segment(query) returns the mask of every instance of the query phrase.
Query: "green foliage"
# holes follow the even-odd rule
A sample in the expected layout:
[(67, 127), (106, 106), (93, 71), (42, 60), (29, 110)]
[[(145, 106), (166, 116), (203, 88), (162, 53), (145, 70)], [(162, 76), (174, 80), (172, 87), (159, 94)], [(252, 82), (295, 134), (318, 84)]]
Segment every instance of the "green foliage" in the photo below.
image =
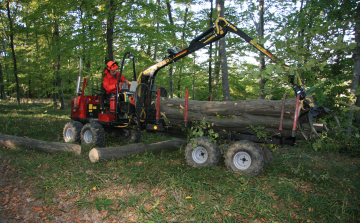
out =
[[(267, 48), (282, 61), (290, 66), (290, 70), (284, 70), (280, 64), (275, 64), (266, 59), (266, 69), (260, 73), (258, 66), (259, 54), (254, 48), (237, 36), (233, 35), (226, 35), (230, 89), (231, 99), (236, 100), (256, 99), (260, 91), (258, 83), (259, 77), (266, 78), (267, 82), (262, 90), (267, 95), (266, 99), (279, 100), (285, 92), (290, 98), (294, 95), (287, 76), (300, 74), (307, 88), (307, 92), (313, 96), (317, 104), (330, 108), (343, 107), (338, 101), (344, 101), (340, 95), (347, 96), (354, 64), (351, 55), (355, 46), (352, 37), (354, 18), (355, 1), (308, 1), (299, 6), (290, 1), (274, 1), (265, 3), (265, 38), (260, 41), (257, 35), (258, 3), (254, 1), (231, 0), (225, 11), (225, 18), (234, 24)], [(18, 74), (22, 97), (35, 97), (51, 98), (52, 94), (58, 94), (59, 87), (54, 87), (55, 82), (61, 78), (65, 99), (74, 95), (79, 66), (78, 56), (82, 58), (82, 76), (89, 79), (89, 88), (100, 89), (106, 54), (106, 38), (104, 30), (108, 16), (107, 3), (99, 1), (85, 1), (80, 6), (77, 2), (69, 0), (56, 3), (49, 1), (27, 1), (19, 3), (14, 1), (10, 8), (14, 19), (15, 51), (18, 63)], [(186, 48), (194, 37), (206, 30), (209, 25), (208, 8), (204, 8), (203, 2), (182, 0), (171, 4), (173, 24), (168, 21), (168, 11), (163, 0), (158, 7), (157, 1), (115, 3), (116, 7), (115, 14), (113, 43), (115, 60), (119, 61), (125, 52), (131, 51), (135, 54), (137, 74), (165, 57), (167, 48), (177, 45), (182, 49)], [(218, 46), (214, 42), (212, 62), (212, 92), (209, 91), (208, 62), (203, 52), (194, 53), (159, 71), (157, 75), (156, 86), (165, 86), (174, 97), (184, 97), (185, 90), (190, 90), (190, 94), (196, 100), (209, 100), (211, 92), (215, 100), (223, 101), (221, 72), (217, 73), (219, 69), (218, 64), (220, 58), (217, 54)], [(2, 42), (0, 46), (2, 68), (7, 96), (15, 96), (15, 80), (8, 33), (9, 23), (4, 6), (0, 14), (3, 23), (0, 24)], [(123, 74), (127, 79), (132, 80), (132, 64), (126, 64)], [(57, 23), (60, 29), (59, 37), (54, 38), (54, 28)], [(60, 55), (60, 72), (55, 70)], [(173, 92), (170, 92), (169, 83), (173, 83)], [(214, 9), (213, 19), (218, 13)], [(169, 77), (170, 66), (173, 76)], [(92, 94), (89, 89), (85, 94)], [(188, 8), (187, 15), (184, 8)]]
[(360, 145), (360, 136), (358, 132), (358, 130), (352, 130), (350, 134), (346, 130), (342, 130), (341, 132), (335, 134), (327, 135), (322, 135), (322, 137), (318, 139), (311, 145), (314, 150), (317, 151), (326, 152), (330, 152), (345, 153), (350, 155), (359, 156), (360, 154), (359, 143)]
[(263, 130), (266, 128), (263, 126), (254, 127), (254, 126), (250, 124), (249, 127), (245, 127), (248, 128), (255, 132), (258, 138), (262, 138), (266, 141), (268, 138), (269, 137), (268, 132), (262, 131)]
[[(219, 133), (215, 132), (211, 127), (210, 123), (204, 120), (198, 122), (197, 121), (192, 123), (192, 126), (186, 131), (188, 131), (187, 140), (188, 142), (194, 138), (197, 137), (208, 136), (211, 141), (216, 142), (216, 138), (217, 140), (219, 137)], [(195, 142), (194, 144), (196, 144)]]

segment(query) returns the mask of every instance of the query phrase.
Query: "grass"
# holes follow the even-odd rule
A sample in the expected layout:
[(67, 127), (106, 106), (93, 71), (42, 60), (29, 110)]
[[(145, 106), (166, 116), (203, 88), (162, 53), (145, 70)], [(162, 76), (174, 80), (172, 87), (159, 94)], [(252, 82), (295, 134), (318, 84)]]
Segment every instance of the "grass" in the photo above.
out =
[[(52, 198), (60, 196), (64, 200), (73, 200), (79, 210), (84, 208), (106, 212), (104, 220), (113, 218), (143, 222), (169, 222), (173, 221), (184, 222), (188, 221), (199, 222), (360, 222), (360, 201), (359, 158), (333, 153), (326, 154), (317, 152), (307, 145), (298, 145), (294, 147), (278, 147), (275, 152), (273, 161), (265, 167), (257, 177), (227, 172), (223, 159), (217, 167), (209, 168), (189, 168), (185, 163), (183, 151), (155, 154), (136, 155), (115, 161), (91, 163), (88, 158), (88, 153), (91, 148), (82, 148), (82, 156), (76, 156), (70, 153), (54, 154), (47, 154), (34, 151), (12, 150), (0, 147), (0, 160), (11, 166), (14, 172), (23, 178), (22, 184), (31, 183), (36, 190), (37, 198), (45, 200), (49, 206), (55, 205), (60, 201)], [(0, 133), (50, 141), (62, 142), (62, 128), (69, 120), (69, 111), (56, 110), (49, 104), (39, 107), (24, 103), (19, 106), (14, 103), (0, 102)], [(150, 143), (170, 138), (159, 134), (144, 134), (141, 142)], [(109, 147), (127, 144), (107, 134), (105, 143)]]

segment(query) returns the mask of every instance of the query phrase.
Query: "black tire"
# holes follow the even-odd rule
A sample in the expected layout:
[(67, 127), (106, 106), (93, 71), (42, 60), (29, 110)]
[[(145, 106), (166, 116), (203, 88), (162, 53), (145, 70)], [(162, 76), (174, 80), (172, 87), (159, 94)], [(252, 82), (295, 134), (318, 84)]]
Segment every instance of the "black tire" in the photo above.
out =
[(66, 123), (63, 129), (63, 138), (66, 143), (80, 143), (81, 141), (81, 130), (83, 126), (84, 125), (80, 122), (76, 121), (73, 121)]
[(119, 129), (116, 131), (112, 133), (113, 137), (118, 138), (118, 137), (122, 140), (126, 142), (137, 143), (139, 143), (140, 142), (142, 138), (142, 134), (139, 130)]
[(208, 137), (199, 137), (191, 140), (187, 145), (185, 149), (185, 158), (188, 165), (192, 167), (210, 167), (217, 166), (220, 160), (221, 156), (220, 150), (217, 145), (216, 143), (210, 141)]
[(229, 147), (225, 155), (225, 164), (229, 171), (242, 173), (249, 174), (256, 176), (260, 173), (264, 164), (264, 158), (262, 149), (254, 143), (246, 140), (236, 142)]
[(98, 123), (88, 123), (84, 125), (81, 131), (81, 141), (82, 145), (87, 146), (91, 146), (91, 145), (99, 147), (103, 147), (105, 143), (105, 132), (102, 126)]
[(228, 149), (229, 145), (225, 144), (220, 147), (220, 152), (222, 156), (226, 151)]
[(273, 152), (269, 149), (267, 145), (264, 145), (263, 150), (264, 158), (264, 162), (267, 164), (271, 163), (271, 162), (273, 158)]

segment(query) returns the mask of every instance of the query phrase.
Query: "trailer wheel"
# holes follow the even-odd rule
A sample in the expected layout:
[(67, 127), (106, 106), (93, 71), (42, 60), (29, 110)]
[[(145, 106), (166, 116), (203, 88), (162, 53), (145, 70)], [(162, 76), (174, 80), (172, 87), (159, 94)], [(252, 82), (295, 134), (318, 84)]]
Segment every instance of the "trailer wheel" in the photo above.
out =
[(188, 165), (192, 167), (212, 167), (218, 165), (219, 162), (221, 157), (220, 149), (218, 147), (216, 143), (210, 141), (209, 138), (205, 137), (197, 137), (199, 138), (194, 138), (192, 142), (191, 140), (187, 145), (185, 149), (185, 158)]
[(102, 126), (98, 123), (88, 123), (84, 125), (81, 131), (81, 141), (83, 145), (88, 146), (93, 145), (99, 147), (103, 147), (105, 143), (105, 132)]
[(119, 135), (123, 141), (134, 143), (137, 143), (141, 141), (142, 137), (142, 133), (138, 130), (134, 130), (122, 129), (121, 133)]
[(254, 143), (246, 140), (242, 140), (244, 141), (239, 141), (230, 146), (227, 151), (225, 155), (225, 164), (229, 171), (243, 173), (247, 174), (251, 174), (255, 176), (260, 173), (264, 164), (264, 158), (262, 149)]
[(264, 161), (267, 164), (271, 163), (273, 156), (273, 152), (269, 149), (267, 145), (264, 145), (263, 149)]
[(83, 126), (84, 125), (80, 122), (76, 121), (73, 121), (66, 123), (63, 129), (63, 138), (66, 143), (77, 143), (81, 142), (81, 130)]

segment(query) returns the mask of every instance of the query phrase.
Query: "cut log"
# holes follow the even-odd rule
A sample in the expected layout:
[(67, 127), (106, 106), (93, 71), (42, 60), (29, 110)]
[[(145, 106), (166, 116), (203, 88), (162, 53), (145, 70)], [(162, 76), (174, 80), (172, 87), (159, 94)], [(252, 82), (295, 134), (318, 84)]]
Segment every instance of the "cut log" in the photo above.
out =
[(52, 153), (69, 152), (73, 152), (78, 155), (82, 154), (81, 153), (81, 147), (80, 145), (65, 143), (55, 142), (51, 142), (33, 139), (22, 137), (8, 135), (2, 134), (0, 132), (0, 146), (11, 149), (15, 149), (34, 150), (52, 154)]
[[(267, 132), (270, 136), (274, 136), (278, 134), (280, 121), (282, 100), (273, 100), (251, 99), (253, 100), (225, 101), (203, 101), (189, 100), (188, 109), (188, 121), (199, 121), (204, 120), (210, 123), (211, 127), (215, 130), (225, 132), (234, 132), (246, 134), (256, 134), (250, 127), (250, 125), (255, 127), (262, 126), (266, 128), (261, 131)], [(169, 125), (176, 126), (176, 125), (183, 126), (184, 120), (185, 99), (173, 98), (162, 98), (160, 101), (160, 113)], [(289, 99), (286, 99), (283, 126), (283, 135), (286, 137), (291, 135), (291, 130), (293, 125), (296, 102), (296, 98)]]
[(136, 154), (142, 154), (148, 151), (154, 154), (160, 153), (162, 150), (171, 151), (179, 150), (182, 145), (187, 145), (186, 140), (178, 139), (175, 139), (167, 141), (150, 144), (139, 143), (127, 145), (119, 147), (99, 148), (93, 148), (89, 153), (89, 158), (92, 163), (102, 160), (116, 160), (128, 156)]

